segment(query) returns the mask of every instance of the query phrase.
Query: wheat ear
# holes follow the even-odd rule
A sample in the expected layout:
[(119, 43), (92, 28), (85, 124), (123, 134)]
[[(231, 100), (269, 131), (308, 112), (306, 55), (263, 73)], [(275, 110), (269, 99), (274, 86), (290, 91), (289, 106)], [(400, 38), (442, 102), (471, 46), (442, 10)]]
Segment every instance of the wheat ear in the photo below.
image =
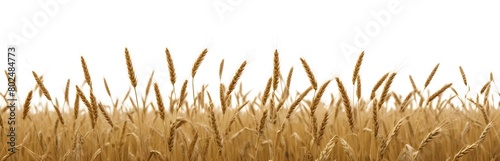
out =
[(387, 73), (381, 77), (376, 83), (372, 90), (371, 94), (370, 99), (371, 100), (375, 98), (376, 92), (378, 89), (386, 79), (388, 77), (389, 73)]
[(340, 78), (336, 77), (336, 80), (339, 92), (341, 93), (341, 96), (343, 104), (344, 105), (346, 110), (346, 114), (348, 118), (349, 126), (352, 132), (354, 132), (354, 125), (353, 110), (351, 105), (350, 102), (347, 92)]
[(277, 50), (276, 49), (274, 53), (273, 66), (273, 89), (276, 90), (277, 90), (280, 76), (280, 67), (279, 54)]
[(23, 120), (25, 119), (29, 112), (30, 106), (31, 101), (33, 92), (31, 89), (27, 96), (24, 102), (23, 109)]
[(304, 69), (305, 70), (311, 84), (314, 90), (317, 90), (317, 82), (313, 73), (310, 67), (304, 58), (300, 58), (302, 65)]
[(84, 74), (85, 80), (87, 84), (88, 84), (90, 88), (92, 88), (92, 84), (91, 77), (89, 72), (88, 67), (85, 60), (83, 56), (81, 56), (81, 63)]
[(439, 67), (440, 64), (438, 63), (433, 69), (429, 75), (424, 85), (424, 88), (426, 88), (430, 83), (434, 76), (436, 72)]
[(354, 69), (352, 79), (352, 84), (354, 85), (356, 83), (356, 79), (358, 78), (359, 73), (362, 63), (364, 55), (364, 51), (362, 51), (362, 52), (359, 56), (355, 66)]

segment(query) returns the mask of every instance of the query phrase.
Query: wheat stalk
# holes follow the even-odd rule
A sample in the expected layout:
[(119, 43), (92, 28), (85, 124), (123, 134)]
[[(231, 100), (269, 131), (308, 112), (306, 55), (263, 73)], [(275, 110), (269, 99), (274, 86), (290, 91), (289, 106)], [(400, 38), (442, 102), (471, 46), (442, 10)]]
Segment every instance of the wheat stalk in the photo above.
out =
[(304, 69), (305, 70), (311, 84), (314, 90), (317, 90), (317, 83), (313, 73), (310, 67), (307, 63), (305, 59), (304, 58), (300, 58), (302, 65)]
[(391, 73), (385, 84), (383, 89), (382, 94), (379, 99), (380, 101), (378, 103), (378, 108), (381, 108), (384, 103), (386, 102), (387, 96), (388, 93), (391, 85), (396, 75), (396, 73)]
[(375, 98), (376, 92), (378, 89), (386, 79), (388, 77), (389, 73), (387, 73), (383, 75), (376, 83), (372, 89), (371, 96), (370, 95), (370, 100), (373, 100)]
[(199, 55), (198, 57), (193, 65), (191, 72), (192, 79), (193, 78), (194, 78), (197, 72), (197, 71), (201, 65), (201, 64), (203, 61), (208, 52), (208, 49), (204, 49)]
[(435, 74), (440, 65), (439, 62), (433, 69), (429, 75), (426, 81), (425, 80), (424, 88), (425, 88), (429, 85)]
[(52, 101), (52, 99), (48, 91), (44, 85), (41, 79), (40, 78), (36, 73), (37, 72), (32, 71), (32, 73), (40, 89), (40, 90), (46, 98), (50, 101)]
[(81, 62), (82, 68), (84, 73), (85, 81), (89, 86), (91, 88), (92, 88), (92, 84), (91, 77), (89, 72), (88, 67), (85, 60), (83, 56), (81, 56)]
[(352, 84), (354, 85), (359, 76), (359, 72), (361, 67), (364, 55), (364, 51), (362, 51), (362, 52), (359, 56), (357, 60), (356, 64), (354, 68), (352, 79)]
[(166, 56), (169, 72), (170, 77), (170, 81), (173, 87), (176, 82), (176, 75), (174, 63), (170, 53), (167, 47), (165, 50)]
[(351, 106), (349, 98), (344, 86), (340, 78), (336, 77), (336, 81), (338, 86), (338, 89), (341, 94), (342, 101), (344, 106), (345, 106), (346, 112), (346, 114), (348, 118), (349, 126), (352, 132), (354, 132), (354, 125), (353, 110)]
[(31, 90), (26, 97), (25, 102), (24, 100), (23, 111), (23, 120), (25, 119), (29, 112), (31, 100), (32, 98), (33, 91)]
[(165, 110), (162, 97), (157, 83), (154, 83), (155, 96), (156, 96), (157, 103), (160, 114), (160, 118), (163, 120), (165, 120)]
[(459, 66), (459, 68), (462, 78), (464, 85), (466, 85), (467, 87), (468, 83), (467, 85), (467, 80), (466, 75), (462, 67), (463, 66)]
[(273, 66), (273, 89), (276, 90), (277, 90), (280, 76), (280, 67), (279, 54), (277, 50), (276, 49), (274, 53)]

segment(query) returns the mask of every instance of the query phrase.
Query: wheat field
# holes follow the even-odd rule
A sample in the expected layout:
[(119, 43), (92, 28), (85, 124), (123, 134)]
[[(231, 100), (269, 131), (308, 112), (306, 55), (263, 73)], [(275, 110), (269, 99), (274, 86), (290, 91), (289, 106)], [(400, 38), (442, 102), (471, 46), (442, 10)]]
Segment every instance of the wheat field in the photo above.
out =
[[(203, 68), (203, 60), (210, 55), (205, 48), (193, 63), (190, 80), (177, 80), (175, 64), (168, 49), (164, 53), (171, 82), (153, 82), (154, 71), (147, 83), (145, 93), (138, 93), (136, 73), (129, 51), (125, 48), (123, 67), (129, 77), (122, 80), (131, 82), (129, 90), (122, 99), (116, 99), (109, 89), (112, 82), (93, 78), (85, 57), (81, 58), (83, 80), (67, 80), (67, 84), (61, 84), (65, 89), (64, 96), (55, 96), (44, 86), (43, 77), (34, 70), (32, 79), (36, 81), (36, 87), (28, 92), (28, 97), (22, 98), (17, 118), (16, 131), (17, 140), (16, 153), (9, 153), (7, 144), (9, 128), (5, 121), (9, 116), (6, 105), (2, 109), (1, 160), (92, 161), (136, 160), (201, 161), (219, 160), (224, 161), (251, 160), (261, 161), (302, 160), (361, 160), (374, 161), (415, 160), (419, 161), (442, 160), (500, 160), (500, 138), (497, 130), (500, 123), (498, 119), (500, 102), (495, 102), (493, 95), (499, 95), (493, 90), (495, 81), (492, 77), (477, 94), (458, 93), (453, 86), (469, 87), (464, 70), (460, 66), (454, 74), (461, 75), (464, 84), (443, 84), (441, 89), (431, 90), (427, 88), (439, 67), (438, 63), (431, 72), (422, 87), (418, 85), (409, 77), (413, 90), (408, 93), (401, 93), (391, 86), (395, 77), (404, 77), (395, 72), (389, 72), (382, 76), (373, 88), (361, 85), (363, 76), (358, 73), (362, 67), (364, 52), (360, 54), (351, 78), (336, 78), (323, 82), (318, 82), (306, 59), (300, 58), (302, 68), (289, 68), (280, 66), (280, 55), (277, 49), (269, 63), (273, 64), (267, 83), (262, 85), (257, 96), (250, 98), (242, 88), (246, 83), (239, 80), (245, 72), (247, 62), (243, 61), (234, 73), (224, 73), (224, 60), (220, 61), (219, 78), (223, 75), (233, 76), (230, 82), (220, 82), (218, 91), (208, 91), (206, 86), (194, 82), (198, 69)], [(295, 74), (300, 72), (307, 75), (310, 86), (296, 91), (289, 90)], [(109, 97), (97, 98), (92, 84), (103, 84)], [(361, 97), (362, 90), (372, 91), (370, 97)], [(37, 96), (42, 103), (32, 102)], [(328, 94), (326, 88), (336, 89)], [(174, 90), (163, 90), (168, 86)], [(352, 93), (346, 90), (352, 86)], [(44, 110), (33, 111), (36, 107)], [(68, 95), (72, 90), (76, 95)], [(80, 81), (85, 84), (73, 84)], [(324, 98), (331, 98), (325, 103)], [(6, 101), (6, 92), (3, 96)]]

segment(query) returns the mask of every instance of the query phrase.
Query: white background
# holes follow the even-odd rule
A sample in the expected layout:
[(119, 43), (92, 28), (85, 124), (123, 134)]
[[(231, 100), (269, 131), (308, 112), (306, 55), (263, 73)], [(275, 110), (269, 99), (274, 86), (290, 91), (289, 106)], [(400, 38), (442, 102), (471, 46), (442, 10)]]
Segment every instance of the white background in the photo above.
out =
[[(348, 89), (352, 89), (351, 82), (351, 73), (359, 52), (365, 50), (365, 57), (360, 74), (363, 80), (364, 98), (368, 97), (374, 82), (386, 72), (398, 72), (393, 89), (404, 96), (412, 88), (407, 76), (411, 74), (421, 89), (427, 76), (437, 63), (442, 63), (429, 89), (434, 91), (446, 83), (453, 82), (455, 88), (465, 93), (458, 67), (464, 67), (473, 95), (489, 80), (489, 73), (499, 74), (498, 59), (500, 40), (499, 2), (469, 1), (394, 0), (388, 1), (351, 1), (343, 2), (321, 1), (252, 0), (166, 1), (129, 1), (63, 0), (8, 1), (2, 0), (0, 4), (0, 45), (2, 50), (1, 65), (6, 68), (7, 45), (15, 44), (19, 47), (18, 68), (18, 85), (21, 100), (35, 85), (31, 70), (45, 76), (43, 81), (52, 95), (62, 101), (66, 80), (71, 78), (72, 94), (76, 85), (81, 85), (84, 80), (80, 62), (80, 55), (86, 58), (97, 95), (108, 101), (101, 78), (106, 77), (114, 96), (121, 98), (130, 87), (124, 57), (125, 46), (130, 50), (139, 83), (139, 94), (143, 91), (150, 73), (155, 70), (155, 80), (164, 91), (164, 97), (171, 90), (164, 50), (168, 47), (173, 57), (177, 71), (177, 90), (183, 81), (191, 78), (191, 67), (197, 56), (206, 47), (209, 51), (195, 79), (197, 89), (203, 84), (210, 84), (209, 89), (212, 95), (217, 96), (219, 83), (218, 70), (220, 60), (224, 58), (226, 63), (222, 82), (227, 84), (242, 61), (247, 60), (249, 64), (242, 78), (246, 91), (262, 91), (268, 78), (272, 75), (272, 58), (274, 49), (279, 49), (281, 61), (281, 71), (285, 77), (290, 67), (295, 67), (291, 88), (299, 90), (305, 89), (309, 83), (298, 58), (303, 57), (308, 61), (320, 84), (338, 76), (342, 78)], [(0, 90), (3, 94), (7, 87), (6, 79), (2, 76)], [(332, 83), (326, 92), (337, 94), (336, 84)], [(354, 42), (362, 34), (367, 34), (362, 44)], [(357, 48), (345, 53), (342, 44)], [(384, 13), (383, 22), (376, 18)], [(30, 25), (33, 30), (26, 32)]]

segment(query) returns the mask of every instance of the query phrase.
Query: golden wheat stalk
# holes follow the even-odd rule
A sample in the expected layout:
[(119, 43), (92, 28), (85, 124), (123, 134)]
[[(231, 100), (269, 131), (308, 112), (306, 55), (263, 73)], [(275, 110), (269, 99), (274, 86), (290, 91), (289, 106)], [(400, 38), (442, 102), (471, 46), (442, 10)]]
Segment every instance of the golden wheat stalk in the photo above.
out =
[(67, 103), (69, 106), (69, 93), (70, 83), (70, 79), (68, 79), (65, 87), (64, 93), (64, 97), (65, 101), (64, 99), (65, 103)]
[(243, 73), (244, 70), (246, 65), (247, 65), (247, 61), (243, 61), (243, 62), (238, 69), (234, 75), (228, 87), (228, 91), (227, 89), (225, 96), (226, 102), (229, 97), (229, 96), (235, 88), (238, 81)]
[(407, 120), (409, 116), (405, 116), (405, 117), (399, 120), (393, 128), (387, 137), (382, 140), (382, 143), (379, 148), (379, 160), (382, 160), (385, 154), (385, 152), (387, 148), (394, 136), (396, 136), (398, 134), (401, 127), (404, 122), (405, 121)]
[(157, 103), (160, 114), (160, 118), (163, 120), (165, 120), (165, 110), (163, 102), (163, 99), (157, 83), (154, 83), (155, 96), (156, 96)]
[(467, 85), (467, 80), (466, 75), (462, 67), (463, 66), (459, 66), (459, 68), (462, 78), (464, 85), (466, 85), (467, 87), (468, 83)]
[(350, 102), (347, 92), (342, 82), (339, 77), (336, 77), (336, 80), (339, 92), (341, 93), (341, 98), (344, 106), (346, 110), (346, 114), (348, 119), (349, 126), (352, 132), (354, 132), (355, 127), (354, 126), (353, 110), (351, 105)]
[(387, 73), (383, 75), (376, 83), (373, 88), (371, 93), (370, 100), (373, 100), (375, 98), (376, 92), (378, 89), (386, 79), (389, 75), (389, 73)]
[(383, 89), (382, 94), (379, 99), (380, 101), (378, 103), (378, 108), (381, 108), (384, 103), (386, 102), (387, 96), (389, 92), (389, 90), (394, 79), (396, 75), (396, 73), (391, 73), (385, 84)]
[(440, 89), (434, 93), (430, 96), (429, 97), (427, 100), (429, 101), (427, 102), (430, 102), (440, 95), (447, 89), (452, 86), (452, 83), (449, 83), (445, 85)]
[(40, 78), (36, 73), (37, 72), (32, 71), (32, 73), (40, 89), (40, 90), (46, 98), (50, 101), (52, 101), (51, 97), (48, 91), (44, 85), (41, 79)]
[(23, 120), (25, 119), (29, 112), (30, 106), (31, 101), (33, 92), (31, 89), (30, 91), (26, 97), (25, 102), (24, 100), (23, 111)]
[(425, 80), (424, 89), (430, 84), (430, 83), (434, 76), (437, 71), (438, 67), (439, 69), (440, 63), (438, 63), (433, 69), (429, 75), (426, 81)]
[(224, 67), (224, 59), (222, 59), (219, 66), (219, 80), (221, 80)]
[(302, 65), (307, 75), (312, 86), (314, 90), (317, 90), (317, 82), (313, 73), (310, 67), (304, 58), (300, 58)]
[(288, 120), (293, 112), (294, 110), (304, 98), (312, 89), (312, 87), (310, 87), (308, 88), (300, 94), (298, 98), (290, 105), (289, 110), (285, 118), (287, 119), (285, 120)]
[(321, 86), (319, 90), (316, 94), (311, 103), (310, 108), (310, 112), (312, 132), (314, 137), (314, 141), (318, 139), (317, 128), (317, 124), (316, 126), (317, 119), (315, 115), (316, 110), (324, 93), (326, 89), (326, 88), (331, 81), (332, 80), (328, 80)]
[(111, 118), (107, 112), (105, 110), (103, 105), (101, 104), (103, 103), (99, 103), (99, 105), (98, 105), (101, 112), (104, 116), (109, 125), (113, 128), (114, 126), (113, 122)]
[(92, 88), (92, 84), (91, 77), (89, 72), (88, 67), (85, 60), (83, 56), (81, 56), (81, 60), (82, 68), (84, 73), (85, 81), (89, 86), (91, 88)]
[(73, 105), (74, 113), (74, 119), (75, 121), (78, 117), (79, 113), (79, 105), (80, 105), (79, 103), (80, 99), (80, 95), (77, 93), (75, 96), (74, 107)]
[(129, 52), (127, 48), (125, 48), (125, 54), (127, 69), (129, 78), (131, 83), (134, 88), (137, 86), (137, 81), (131, 58)]
[(192, 79), (193, 78), (194, 78), (197, 72), (197, 71), (201, 65), (201, 64), (203, 61), (208, 52), (208, 49), (204, 49), (199, 55), (198, 57), (193, 65), (191, 72)]
[(360, 69), (361, 67), (364, 55), (364, 51), (362, 51), (362, 52), (359, 56), (357, 60), (356, 64), (354, 68), (352, 79), (352, 84), (354, 85), (356, 81), (357, 77), (358, 79)]
[(280, 77), (280, 67), (279, 54), (277, 50), (277, 48), (274, 53), (273, 66), (273, 90), (277, 90)]
[(459, 160), (461, 158), (465, 155), (474, 150), (483, 142), (486, 136), (490, 130), (493, 126), (493, 124), (492, 123), (488, 123), (486, 127), (485, 127), (478, 140), (472, 144), (469, 145), (463, 148), (457, 153), (455, 155), (452, 160), (455, 161)]
[(266, 103), (268, 98), (269, 98), (271, 85), (272, 85), (273, 77), (271, 77), (270, 79), (269, 77), (267, 84), (266, 82), (266, 86), (262, 97), (262, 106), (265, 106)]
[(168, 49), (167, 47), (165, 50), (166, 56), (169, 72), (170, 77), (170, 81), (173, 87), (176, 82), (176, 74), (175, 69), (174, 62)]

